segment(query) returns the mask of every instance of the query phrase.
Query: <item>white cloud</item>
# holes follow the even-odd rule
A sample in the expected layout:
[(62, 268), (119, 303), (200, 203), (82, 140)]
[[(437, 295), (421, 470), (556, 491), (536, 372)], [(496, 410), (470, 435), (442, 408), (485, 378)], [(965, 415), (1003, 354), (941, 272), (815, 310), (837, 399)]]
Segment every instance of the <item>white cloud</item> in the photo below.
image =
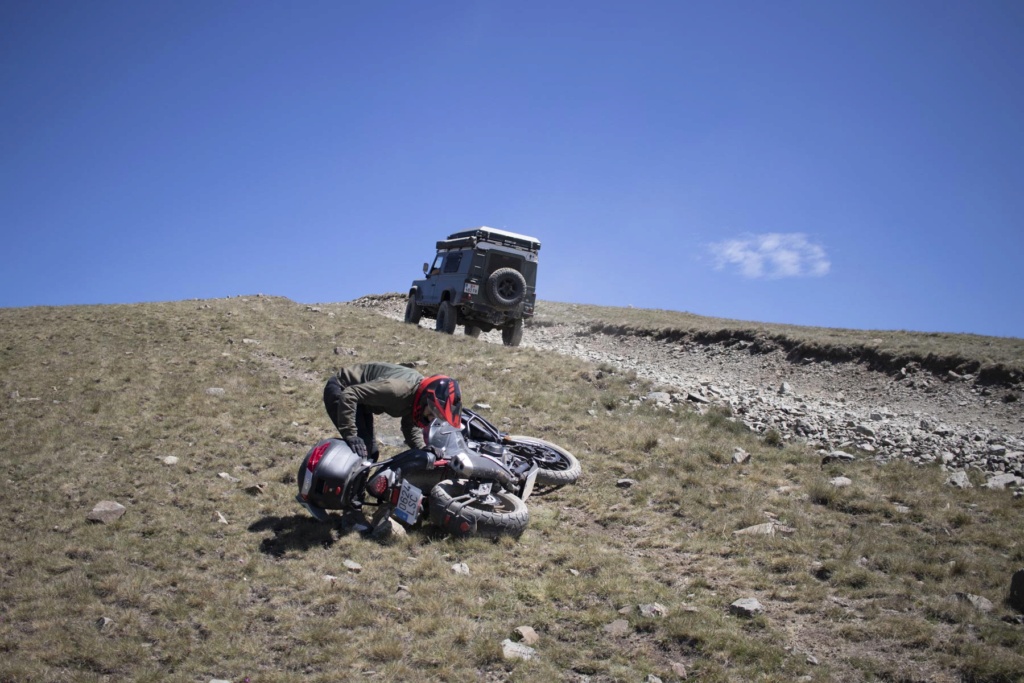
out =
[(734, 265), (744, 277), (754, 279), (776, 279), (792, 277), (821, 277), (829, 272), (831, 264), (823, 247), (813, 243), (802, 233), (769, 233), (758, 235), (750, 235), (711, 244), (709, 248), (715, 259), (715, 269), (721, 270)]

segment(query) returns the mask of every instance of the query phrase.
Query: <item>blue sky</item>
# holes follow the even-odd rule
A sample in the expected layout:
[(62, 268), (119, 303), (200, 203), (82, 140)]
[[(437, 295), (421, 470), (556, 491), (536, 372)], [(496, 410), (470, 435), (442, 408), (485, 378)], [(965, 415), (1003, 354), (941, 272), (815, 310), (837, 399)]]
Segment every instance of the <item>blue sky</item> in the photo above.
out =
[(540, 299), (669, 309), (736, 319), (833, 327), (960, 332), (1024, 337), (1024, 2), (1003, 2), (695, 2), (675, 1), (455, 2), (145, 2), (4, 0), (0, 7), (0, 307), (178, 300), (264, 293), (308, 303), (350, 300), (364, 294), (405, 290), (444, 234), (483, 224), (540, 237)]

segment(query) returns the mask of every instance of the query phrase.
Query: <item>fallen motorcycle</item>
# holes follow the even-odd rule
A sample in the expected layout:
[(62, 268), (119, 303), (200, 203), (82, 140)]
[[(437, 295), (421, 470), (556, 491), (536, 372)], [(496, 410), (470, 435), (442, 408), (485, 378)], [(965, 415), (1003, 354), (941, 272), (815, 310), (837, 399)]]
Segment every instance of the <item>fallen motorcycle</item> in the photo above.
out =
[(427, 448), (410, 450), (378, 463), (358, 457), (342, 438), (323, 439), (309, 451), (299, 467), (297, 501), (318, 520), (329, 521), (328, 510), (359, 511), (365, 503), (389, 507), (391, 516), (404, 524), (413, 525), (424, 518), (458, 536), (478, 535), (492, 537), (502, 535), (519, 536), (525, 529), (530, 518), (525, 504), (536, 484), (561, 485), (579, 477), (579, 463), (569, 452), (542, 440), (504, 435), (480, 416), (467, 409), (462, 430), (436, 419), (427, 430)]
[(510, 435), (497, 429), (494, 425), (474, 410), (463, 408), (462, 413), (462, 431), (471, 448), (478, 449), (487, 448), (486, 444), (498, 444), (510, 450), (515, 455), (538, 465), (537, 484), (552, 486), (562, 486), (575, 483), (581, 474), (581, 465), (575, 456), (563, 448), (545, 440), (528, 436)]

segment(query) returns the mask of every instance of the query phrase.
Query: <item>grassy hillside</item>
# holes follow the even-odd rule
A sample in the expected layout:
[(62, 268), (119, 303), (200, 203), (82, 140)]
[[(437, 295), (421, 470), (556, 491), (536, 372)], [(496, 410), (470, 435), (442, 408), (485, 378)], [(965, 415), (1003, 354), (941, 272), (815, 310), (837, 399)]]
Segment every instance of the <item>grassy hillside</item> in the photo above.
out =
[[(641, 681), (648, 677), (712, 681), (1018, 681), (1024, 668), (1024, 630), (1004, 601), (1012, 572), (1024, 566), (1023, 503), (1004, 492), (951, 489), (938, 469), (821, 462), (798, 447), (772, 448), (719, 412), (703, 416), (635, 401), (648, 390), (633, 377), (560, 357), (436, 334), (345, 305), (308, 306), (277, 298), (243, 297), (157, 304), (0, 310), (0, 464), (3, 470), (0, 563), (0, 681), (339, 681)], [(585, 472), (579, 484), (530, 501), (531, 525), (520, 541), (456, 541), (422, 528), (388, 546), (313, 520), (294, 503), (295, 471), (307, 448), (334, 429), (321, 408), (322, 382), (338, 365), (367, 360), (426, 361), (425, 371), (449, 373), (461, 379), (468, 404), (488, 402), (493, 420), (512, 432), (540, 436), (563, 445), (580, 457)], [(505, 661), (500, 644), (522, 625), (538, 633), (535, 659)], [(606, 309), (607, 324), (658, 330), (663, 322), (641, 312)], [(85, 517), (100, 500), (118, 501), (128, 512), (111, 524), (90, 523)], [(765, 610), (752, 618), (733, 615), (729, 605), (742, 598), (757, 598)], [(774, 536), (734, 533), (769, 521), (777, 524)], [(984, 612), (958, 594), (985, 597), (994, 605)], [(732, 464), (737, 446), (752, 454), (746, 465)], [(828, 483), (841, 474), (853, 482), (843, 489)], [(470, 575), (451, 571), (461, 561)]]

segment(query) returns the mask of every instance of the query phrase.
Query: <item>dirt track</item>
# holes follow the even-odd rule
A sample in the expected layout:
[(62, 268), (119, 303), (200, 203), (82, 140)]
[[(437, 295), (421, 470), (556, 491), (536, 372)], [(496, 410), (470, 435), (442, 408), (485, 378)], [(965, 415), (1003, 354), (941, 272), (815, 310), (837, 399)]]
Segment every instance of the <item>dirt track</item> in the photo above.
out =
[[(790, 362), (781, 350), (764, 353), (725, 344), (670, 343), (639, 336), (595, 333), (570, 304), (539, 303), (537, 323), (526, 327), (522, 346), (578, 357), (591, 362), (612, 364), (635, 372), (671, 394), (672, 401), (693, 403), (700, 411), (712, 405), (728, 405), (735, 416), (760, 433), (775, 430), (784, 438), (802, 440), (823, 451), (859, 449), (863, 455), (879, 459), (908, 458), (918, 462), (940, 461), (951, 470), (975, 468), (989, 474), (1009, 474), (1024, 478), (1024, 404), (1012, 389), (987, 387), (971, 381), (958, 381), (911, 369), (907, 376), (892, 376), (853, 362)], [(396, 297), (366, 297), (351, 303), (401, 321), (404, 311), (404, 298)], [(499, 332), (480, 335), (483, 341), (501, 344)], [(420, 326), (431, 327), (434, 321), (423, 319)]]

